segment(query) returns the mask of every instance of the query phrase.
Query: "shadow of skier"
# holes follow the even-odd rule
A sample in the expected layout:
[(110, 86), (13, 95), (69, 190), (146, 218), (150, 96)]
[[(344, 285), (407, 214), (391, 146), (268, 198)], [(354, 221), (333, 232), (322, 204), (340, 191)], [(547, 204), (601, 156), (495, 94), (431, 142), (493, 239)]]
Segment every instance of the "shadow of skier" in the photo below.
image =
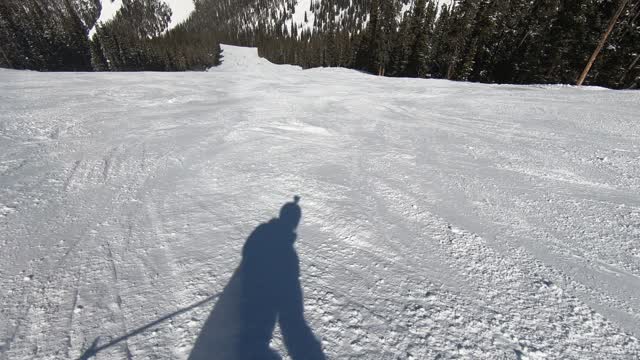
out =
[(287, 203), (281, 208), (279, 217), (258, 226), (251, 234), (244, 245), (241, 263), (224, 290), (206, 322), (189, 357), (190, 360), (208, 359), (231, 360), (269, 360), (282, 358), (268, 346), (277, 321), (289, 355), (293, 360), (323, 360), (325, 356), (318, 341), (304, 319), (303, 296), (299, 278), (300, 273), (298, 257), (293, 245), (297, 237), (295, 232), (301, 217), (301, 210), (298, 204), (299, 199), (296, 195), (294, 202)]

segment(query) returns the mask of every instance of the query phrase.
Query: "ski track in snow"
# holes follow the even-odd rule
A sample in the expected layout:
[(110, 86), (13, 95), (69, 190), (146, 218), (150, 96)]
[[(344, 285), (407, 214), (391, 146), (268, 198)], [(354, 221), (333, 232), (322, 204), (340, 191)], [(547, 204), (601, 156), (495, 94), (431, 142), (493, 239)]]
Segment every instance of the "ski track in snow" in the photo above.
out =
[[(259, 223), (267, 221), (295, 194), (300, 194), (303, 216), (298, 241), (306, 317), (330, 359), (543, 359), (637, 359), (640, 353), (640, 217), (640, 92), (553, 86), (498, 86), (431, 80), (379, 78), (343, 69), (302, 70), (293, 66), (277, 66), (256, 58), (255, 50), (225, 46), (223, 66), (206, 73), (137, 73), (63, 74), (0, 70), (0, 333), (0, 359), (77, 359), (92, 343), (105, 344), (140, 327), (221, 292), (239, 263), (244, 240)], [(177, 315), (99, 352), (96, 359), (185, 359), (216, 299)], [(277, 331), (272, 345), (287, 357)]]

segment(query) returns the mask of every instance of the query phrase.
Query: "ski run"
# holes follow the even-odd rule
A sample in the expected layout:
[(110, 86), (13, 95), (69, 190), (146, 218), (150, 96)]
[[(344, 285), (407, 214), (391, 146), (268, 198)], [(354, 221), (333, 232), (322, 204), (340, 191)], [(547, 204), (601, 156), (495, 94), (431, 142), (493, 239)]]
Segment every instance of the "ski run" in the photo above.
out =
[[(640, 92), (587, 87), (488, 85), (434, 80), (383, 78), (343, 69), (302, 70), (293, 66), (277, 66), (257, 57), (256, 49), (224, 46), (224, 64), (205, 73), (44, 73), (0, 69), (0, 359), (188, 359), (212, 312), (232, 286), (232, 277), (241, 264), (244, 243), (255, 228), (277, 216), (281, 207), (298, 195), (302, 214), (296, 244), (305, 319), (327, 359), (639, 359), (640, 346)], [(270, 346), (285, 359), (290, 358), (282, 331), (277, 325)], [(228, 312), (230, 329), (247, 319)]]

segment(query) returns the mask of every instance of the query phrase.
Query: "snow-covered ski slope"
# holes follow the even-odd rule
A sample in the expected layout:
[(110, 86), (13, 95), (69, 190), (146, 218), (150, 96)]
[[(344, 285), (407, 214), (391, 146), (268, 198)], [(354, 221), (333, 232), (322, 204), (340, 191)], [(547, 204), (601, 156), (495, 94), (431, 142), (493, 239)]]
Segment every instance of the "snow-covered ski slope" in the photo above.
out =
[[(255, 50), (224, 46), (225, 64), (206, 73), (43, 73), (0, 70), (0, 359), (78, 359), (93, 343), (99, 359), (185, 359), (240, 261), (243, 244), (254, 228), (278, 215), (279, 207), (299, 194), (303, 215), (297, 243), (306, 320), (330, 359), (638, 359), (640, 346), (640, 92), (552, 86), (497, 86), (433, 80), (380, 78), (342, 69), (302, 70), (257, 59)], [(281, 334), (277, 329), (271, 345), (287, 358)]]

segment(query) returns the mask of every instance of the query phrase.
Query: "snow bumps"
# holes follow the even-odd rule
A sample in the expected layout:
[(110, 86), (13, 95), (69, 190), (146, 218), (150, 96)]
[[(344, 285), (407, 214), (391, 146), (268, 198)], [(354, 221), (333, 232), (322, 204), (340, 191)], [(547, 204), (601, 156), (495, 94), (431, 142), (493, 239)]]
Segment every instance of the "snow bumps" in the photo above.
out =
[[(247, 237), (294, 193), (301, 193), (304, 215), (295, 245), (304, 297), (304, 317), (329, 359), (449, 359), (584, 358), (635, 359), (640, 352), (640, 260), (638, 243), (640, 224), (639, 92), (583, 88), (486, 85), (433, 80), (378, 78), (343, 69), (297, 70), (288, 66), (261, 65), (253, 50), (225, 47), (225, 65), (206, 73), (117, 73), (73, 74), (0, 71), (0, 171), (0, 358), (17, 359), (79, 358), (98, 336), (99, 358), (187, 359), (213, 307), (212, 295), (224, 292), (226, 300), (243, 291), (241, 281), (230, 281), (238, 269)], [(270, 346), (286, 359), (287, 347), (276, 325)], [(235, 319), (242, 307), (229, 306), (225, 319)], [(136, 329), (145, 329), (109, 348), (104, 347)], [(225, 329), (227, 335), (245, 331), (235, 322)], [(181, 309), (180, 313), (150, 329), (148, 325)]]

